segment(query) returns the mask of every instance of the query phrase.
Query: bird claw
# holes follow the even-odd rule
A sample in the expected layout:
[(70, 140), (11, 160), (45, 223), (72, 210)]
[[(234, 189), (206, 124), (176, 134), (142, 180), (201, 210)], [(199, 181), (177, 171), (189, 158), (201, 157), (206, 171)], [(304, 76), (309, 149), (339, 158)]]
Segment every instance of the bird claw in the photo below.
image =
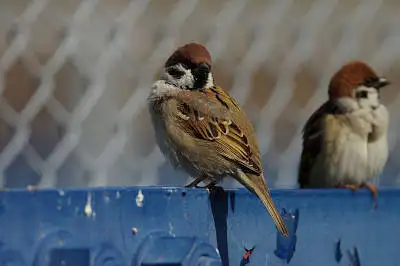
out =
[(378, 190), (376, 186), (371, 184), (366, 183), (362, 183), (364, 184), (361, 184), (360, 188), (367, 188), (371, 193), (373, 197), (374, 203), (374, 208), (376, 209), (378, 205)]
[(189, 184), (184, 186), (185, 188), (189, 188), (196, 187), (196, 184), (192, 184), (194, 183), (193, 182), (189, 183)]
[(203, 181), (203, 179), (201, 176), (200, 178), (196, 178), (195, 180), (190, 183), (186, 185), (185, 184), (185, 188), (190, 188), (195, 187), (197, 188), (199, 183)]
[(187, 188), (191, 188), (193, 187), (201, 189), (206, 189), (210, 190), (214, 188), (216, 186), (217, 182), (217, 181), (214, 180), (209, 183), (206, 185), (202, 186), (198, 185), (198, 184), (206, 179), (206, 178), (202, 176), (198, 178), (197, 178), (193, 181), (184, 187)]
[(359, 189), (359, 187), (355, 185), (349, 184), (346, 184), (342, 185), (338, 185), (337, 188), (343, 188), (352, 190), (353, 192)]
[(350, 189), (353, 191), (355, 191), (361, 188), (367, 188), (371, 193), (373, 197), (374, 205), (373, 205), (375, 209), (377, 208), (378, 204), (378, 191), (377, 187), (371, 184), (367, 183), (362, 183), (362, 184), (358, 186), (351, 184), (338, 185), (337, 187), (339, 188), (343, 188)]
[(216, 186), (217, 182), (215, 181), (211, 181), (210, 183), (204, 186), (195, 185), (197, 186), (195, 186), (196, 188), (205, 189), (211, 190), (212, 189)]

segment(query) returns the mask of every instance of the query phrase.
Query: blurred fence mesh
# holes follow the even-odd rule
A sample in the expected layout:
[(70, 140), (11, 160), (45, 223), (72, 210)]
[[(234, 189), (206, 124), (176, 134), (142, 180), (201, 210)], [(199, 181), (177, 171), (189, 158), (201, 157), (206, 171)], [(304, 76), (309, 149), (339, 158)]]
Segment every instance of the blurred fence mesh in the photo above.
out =
[(301, 148), (300, 133), (305, 120), (316, 107), (326, 99), (329, 78), (340, 65), (351, 59), (362, 59), (371, 64), (378, 72), (393, 81), (393, 85), (384, 90), (382, 99), (391, 112), (390, 145), (390, 158), (380, 181), (380, 185), (400, 185), (400, 93), (397, 85), (400, 78), (400, 1), (392, 0), (329, 1), (325, 0), (248, 0), (158, 0), (0, 0), (0, 187), (23, 187), (29, 185), (48, 187), (167, 184), (172, 185), (184, 185), (188, 177), (171, 169), (155, 145), (146, 102), (150, 87), (167, 57), (178, 46), (190, 41), (201, 42), (208, 47), (213, 57), (216, 81), (238, 99), (255, 124), (267, 178), (272, 187), (294, 187)]

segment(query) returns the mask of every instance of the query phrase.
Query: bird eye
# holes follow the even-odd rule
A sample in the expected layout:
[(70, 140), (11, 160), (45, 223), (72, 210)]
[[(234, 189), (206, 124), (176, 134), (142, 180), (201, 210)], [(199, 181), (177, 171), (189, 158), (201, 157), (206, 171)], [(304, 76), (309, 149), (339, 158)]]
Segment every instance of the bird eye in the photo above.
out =
[(175, 68), (170, 68), (169, 70), (168, 68), (168, 73), (172, 76), (177, 79), (181, 78), (184, 74), (184, 72)]
[(367, 87), (375, 87), (378, 82), (379, 82), (379, 78), (375, 77), (368, 77), (370, 78), (366, 78), (363, 83), (364, 86)]
[(359, 98), (368, 98), (368, 92), (366, 91), (359, 91), (358, 93), (357, 91), (356, 97)]

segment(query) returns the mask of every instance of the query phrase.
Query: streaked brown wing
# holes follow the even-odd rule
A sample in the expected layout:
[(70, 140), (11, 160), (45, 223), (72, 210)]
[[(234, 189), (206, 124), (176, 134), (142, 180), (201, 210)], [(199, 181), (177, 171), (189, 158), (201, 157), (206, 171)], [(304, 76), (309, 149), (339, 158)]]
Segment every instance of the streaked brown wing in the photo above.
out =
[(346, 108), (338, 102), (334, 101), (327, 101), (316, 110), (307, 121), (303, 129), (303, 144), (299, 168), (298, 181), (301, 188), (307, 187), (310, 181), (310, 175), (318, 156), (322, 150), (322, 146), (324, 139), (324, 123), (327, 115), (333, 114), (337, 115), (339, 114), (343, 114), (347, 112)]
[(250, 120), (237, 102), (226, 92), (222, 88), (218, 87), (212, 88), (212, 92), (216, 94), (217, 99), (221, 102), (230, 103), (230, 111), (234, 114), (231, 119), (234, 121), (241, 122), (236, 124), (247, 137), (248, 143), (252, 152), (251, 158), (255, 165), (257, 165), (260, 170), (261, 174), (262, 170), (260, 157), (257, 138), (256, 137), (253, 126)]
[(259, 162), (253, 158), (253, 152), (249, 143), (248, 138), (241, 127), (236, 123), (232, 117), (230, 108), (238, 108), (237, 103), (226, 93), (222, 89), (216, 88), (212, 88), (199, 91), (189, 91), (179, 93), (177, 98), (178, 104), (178, 116), (185, 121), (183, 129), (194, 137), (216, 143), (216, 151), (222, 156), (238, 164), (247, 172), (259, 175), (261, 174), (261, 167)]

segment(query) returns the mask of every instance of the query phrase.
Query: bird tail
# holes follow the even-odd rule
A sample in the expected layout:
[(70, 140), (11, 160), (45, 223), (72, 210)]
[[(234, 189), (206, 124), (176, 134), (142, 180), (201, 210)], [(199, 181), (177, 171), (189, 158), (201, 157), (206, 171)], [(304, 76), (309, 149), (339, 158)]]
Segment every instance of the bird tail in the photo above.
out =
[(268, 188), (265, 183), (265, 180), (260, 180), (260, 178), (264, 179), (263, 175), (259, 176), (254, 175), (250, 174), (246, 174), (242, 171), (238, 171), (237, 179), (239, 182), (253, 193), (255, 193), (261, 201), (269, 213), (277, 227), (279, 232), (284, 236), (287, 237), (290, 235), (285, 224), (272, 199)]

